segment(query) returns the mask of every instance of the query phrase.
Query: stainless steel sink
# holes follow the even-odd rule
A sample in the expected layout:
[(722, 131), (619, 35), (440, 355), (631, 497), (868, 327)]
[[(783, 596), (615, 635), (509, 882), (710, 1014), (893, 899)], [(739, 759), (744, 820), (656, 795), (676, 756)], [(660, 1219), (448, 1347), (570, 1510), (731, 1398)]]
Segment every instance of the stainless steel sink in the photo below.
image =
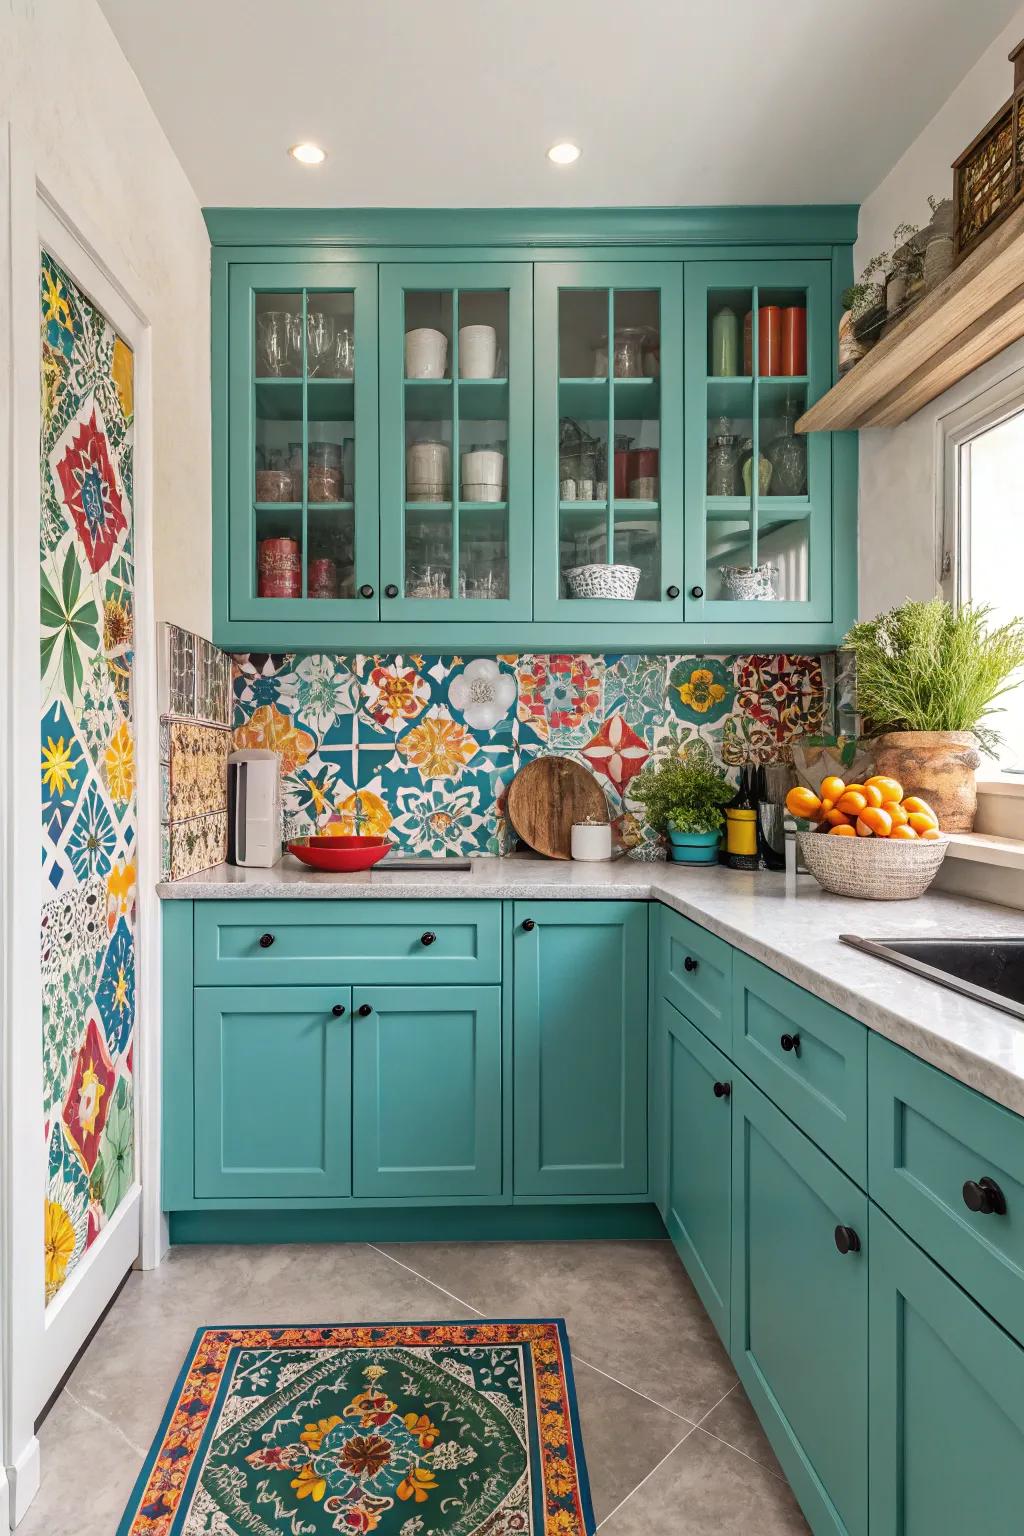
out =
[(850, 934), (840, 934), (840, 940), (876, 957), (881, 958), (969, 997), (1024, 1019), (1024, 938), (867, 938)]

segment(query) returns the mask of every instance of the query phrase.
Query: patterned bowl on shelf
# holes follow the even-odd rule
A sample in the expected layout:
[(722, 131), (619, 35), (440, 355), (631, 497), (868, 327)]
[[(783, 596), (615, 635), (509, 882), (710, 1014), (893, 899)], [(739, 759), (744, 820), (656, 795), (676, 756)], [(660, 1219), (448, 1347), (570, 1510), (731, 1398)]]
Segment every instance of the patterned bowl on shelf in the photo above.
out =
[(949, 838), (916, 841), (870, 837), (841, 837), (815, 831), (797, 831), (797, 838), (800, 855), (807, 869), (825, 890), (838, 895), (877, 900), (896, 900), (914, 898), (924, 893), (935, 877), (949, 847)]
[(776, 584), (777, 568), (768, 561), (755, 567), (746, 566), (724, 565), (719, 568), (726, 598), (738, 601), (764, 600), (771, 601), (777, 598)]
[(631, 600), (635, 597), (641, 574), (640, 568), (630, 565), (592, 563), (568, 569), (565, 574), (569, 595), (574, 598), (606, 598)]

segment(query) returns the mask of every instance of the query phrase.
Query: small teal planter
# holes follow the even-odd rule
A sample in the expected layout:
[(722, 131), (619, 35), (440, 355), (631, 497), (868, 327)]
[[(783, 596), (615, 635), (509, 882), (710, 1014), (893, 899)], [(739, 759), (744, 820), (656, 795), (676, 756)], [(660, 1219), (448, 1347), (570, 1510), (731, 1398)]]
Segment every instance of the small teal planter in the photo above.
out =
[(716, 831), (708, 833), (682, 833), (669, 829), (670, 857), (673, 862), (696, 864), (715, 864), (717, 860), (720, 833)]

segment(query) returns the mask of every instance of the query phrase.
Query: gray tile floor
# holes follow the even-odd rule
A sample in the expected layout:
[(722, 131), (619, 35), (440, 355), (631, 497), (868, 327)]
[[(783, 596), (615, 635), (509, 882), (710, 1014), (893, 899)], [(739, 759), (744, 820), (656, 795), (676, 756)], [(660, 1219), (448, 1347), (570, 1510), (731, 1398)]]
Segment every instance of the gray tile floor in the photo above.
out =
[(176, 1248), (157, 1271), (133, 1274), (40, 1431), (43, 1473), (41, 1490), (17, 1536), (112, 1536), (195, 1328), (204, 1325), (429, 1320), (469, 1317), (565, 1316), (572, 1346), (584, 1444), (599, 1529), (606, 1536), (748, 1536), (786, 1536), (808, 1530), (716, 1335), (668, 1242), (358, 1245)]

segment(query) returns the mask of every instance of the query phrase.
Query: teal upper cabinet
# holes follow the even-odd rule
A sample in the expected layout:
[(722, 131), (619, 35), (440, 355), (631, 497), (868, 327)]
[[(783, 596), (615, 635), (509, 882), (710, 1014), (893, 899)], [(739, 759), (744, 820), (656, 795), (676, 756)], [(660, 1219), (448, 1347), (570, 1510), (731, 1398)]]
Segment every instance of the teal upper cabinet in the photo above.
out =
[(532, 266), (528, 262), (383, 265), (380, 278), (381, 478), (381, 614), (384, 619), (471, 621), (529, 620), (531, 613), (532, 421)]
[(797, 435), (794, 422), (832, 383), (832, 314), (831, 263), (824, 261), (693, 261), (686, 265), (685, 345), (686, 349), (687, 618), (693, 620), (791, 622), (833, 618), (832, 563), (832, 459), (830, 434)]
[(233, 626), (287, 622), (295, 635), (314, 620), (335, 621), (378, 616), (377, 273), (375, 265), (330, 263), (235, 264), (230, 271), (228, 306), (227, 520), (219, 529), (215, 578), (219, 613), (226, 611), (228, 637)]
[(795, 417), (832, 384), (838, 297), (851, 278), (855, 209), (719, 209), (673, 210), (211, 210), (214, 527), (213, 639), (230, 650), (438, 650), (486, 654), (511, 650), (741, 648), (835, 645), (856, 615), (856, 436), (793, 434)]
[(627, 623), (679, 620), (683, 616), (682, 347), (682, 266), (678, 263), (580, 261), (572, 264), (538, 264), (536, 271), (535, 415), (537, 452), (535, 477), (534, 612), (538, 621)]

